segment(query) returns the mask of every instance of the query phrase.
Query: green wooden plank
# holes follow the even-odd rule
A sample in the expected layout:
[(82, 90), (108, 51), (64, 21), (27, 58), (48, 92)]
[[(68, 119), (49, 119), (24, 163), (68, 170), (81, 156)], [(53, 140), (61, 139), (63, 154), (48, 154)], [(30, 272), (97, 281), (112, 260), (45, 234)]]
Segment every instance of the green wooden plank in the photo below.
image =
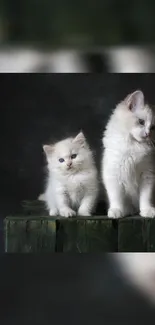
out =
[(9, 253), (18, 252), (24, 253), (39, 252), (44, 252), (48, 251), (53, 252), (55, 251), (56, 225), (55, 221), (47, 220), (27, 220), (26, 216), (24, 221), (23, 217), (20, 219), (19, 217), (15, 219), (11, 216), (10, 218), (6, 218), (5, 223), (5, 251)]
[(150, 222), (153, 221), (152, 219), (142, 218), (138, 216), (133, 216), (135, 217), (123, 218), (119, 220), (118, 229), (118, 251), (121, 252), (145, 252), (149, 251), (150, 247), (150, 242), (149, 244), (150, 238)]
[(105, 216), (94, 216), (87, 218), (82, 217), (70, 218), (61, 218), (58, 216), (55, 220), (49, 217), (43, 202), (37, 201), (25, 201), (21, 203), (22, 211), (21, 216), (11, 216), (6, 218), (5, 225), (6, 251), (9, 252), (40, 252), (44, 251), (71, 252), (76, 252), (80, 253), (85, 252), (114, 252), (118, 251), (123, 252), (145, 252), (150, 251), (155, 252), (155, 219), (147, 219), (136, 216), (115, 220), (111, 220)]
[(80, 220), (74, 219), (60, 220), (58, 221), (57, 236), (57, 251), (82, 253), (87, 252), (113, 252), (117, 251), (118, 246), (117, 237), (118, 239), (117, 232), (117, 222), (115, 222), (106, 218), (102, 219), (95, 220), (86, 220), (82, 219)]

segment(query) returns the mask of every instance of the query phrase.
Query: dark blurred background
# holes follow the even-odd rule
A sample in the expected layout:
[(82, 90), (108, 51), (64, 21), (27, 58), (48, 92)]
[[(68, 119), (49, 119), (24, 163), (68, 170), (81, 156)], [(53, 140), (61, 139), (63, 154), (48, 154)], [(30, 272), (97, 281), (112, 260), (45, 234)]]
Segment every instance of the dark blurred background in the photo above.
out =
[[(3, 279), (0, 283), (0, 299), (1, 303), (0, 318), (1, 325), (17, 325), (21, 324), (26, 325), (30, 322), (34, 325), (64, 325), (103, 324), (107, 325), (112, 324), (138, 324), (139, 322), (143, 324), (154, 324), (155, 308), (150, 302), (146, 294), (140, 292), (123, 274), (119, 264), (114, 259), (102, 254), (97, 255), (81, 254), (77, 254), (49, 255), (47, 254), (43, 256), (30, 256), (18, 255), (10, 256), (6, 255), (1, 258), (0, 278)], [(146, 256), (144, 262), (147, 263)]]
[(78, 0), (79, 1), (63, 0), (54, 1), (46, 0), (28, 0), (24, 2), (20, 0), (0, 0), (0, 72), (28, 72), (32, 71), (53, 72), (102, 72), (106, 71), (115, 72), (155, 72), (155, 50), (154, 46), (155, 36), (155, 23), (154, 16), (155, 4), (153, 0), (133, 0), (129, 1), (125, 0), (90, 0), (89, 2)]
[(154, 15), (155, 5), (153, 0), (131, 0), (130, 2), (126, 0), (90, 0), (89, 4), (85, 1), (77, 0), (73, 1), (69, 0), (60, 0), (56, 1), (44, 0), (28, 0), (24, 2), (17, 0), (12, 1), (8, 0), (1, 0), (1, 38), (5, 42), (10, 42), (36, 44), (43, 46), (62, 47), (66, 46), (77, 47), (81, 47), (104, 45), (119, 45), (130, 44), (137, 45), (137, 43), (145, 43), (149, 44), (154, 42), (155, 32), (155, 28)]

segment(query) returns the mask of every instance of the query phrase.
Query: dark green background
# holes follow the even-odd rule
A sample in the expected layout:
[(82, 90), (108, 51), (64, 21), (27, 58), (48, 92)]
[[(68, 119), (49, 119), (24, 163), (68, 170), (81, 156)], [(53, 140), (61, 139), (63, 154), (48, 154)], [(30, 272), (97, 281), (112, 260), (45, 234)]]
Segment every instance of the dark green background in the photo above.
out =
[(3, 41), (7, 43), (11, 42), (45, 46), (59, 47), (60, 46), (69, 46), (86, 48), (88, 46), (105, 45), (138, 44), (136, 43), (146, 44), (150, 44), (154, 43), (155, 37), (155, 23), (154, 16), (155, 4), (153, 0), (128, 0), (96, 0), (84, 1), (60, 0), (56, 1), (44, 0), (29, 0), (25, 1), (17, 0), (1, 0), (0, 4), (1, 12), (1, 30), (3, 37)]

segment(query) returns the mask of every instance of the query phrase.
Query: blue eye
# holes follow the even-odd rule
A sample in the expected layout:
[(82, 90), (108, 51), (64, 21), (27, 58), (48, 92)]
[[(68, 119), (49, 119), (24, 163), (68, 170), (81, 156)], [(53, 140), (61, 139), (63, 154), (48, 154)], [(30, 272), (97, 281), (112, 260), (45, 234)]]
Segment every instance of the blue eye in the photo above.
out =
[(71, 159), (75, 159), (77, 156), (77, 154), (72, 154), (71, 157)]
[(59, 160), (60, 163), (64, 162), (64, 160), (65, 159), (61, 158)]

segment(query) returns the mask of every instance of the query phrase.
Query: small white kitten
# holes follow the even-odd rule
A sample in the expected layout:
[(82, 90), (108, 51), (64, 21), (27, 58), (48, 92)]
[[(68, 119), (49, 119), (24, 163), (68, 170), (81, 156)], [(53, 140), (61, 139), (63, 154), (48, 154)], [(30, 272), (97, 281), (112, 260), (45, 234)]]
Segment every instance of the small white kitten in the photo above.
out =
[(117, 218), (136, 213), (140, 210), (140, 215), (143, 217), (155, 217), (155, 208), (152, 201), (153, 192), (155, 181), (155, 151), (153, 143), (155, 116), (153, 111), (149, 106), (144, 103), (144, 94), (140, 91), (135, 91), (135, 92), (127, 96), (127, 98), (118, 105), (112, 114), (104, 132), (103, 143), (105, 149), (103, 153), (102, 168), (102, 178), (108, 196), (109, 204), (108, 217), (113, 218)]
[(65, 217), (70, 217), (76, 215), (76, 213), (81, 216), (90, 216), (92, 213), (96, 203), (98, 194), (98, 182), (97, 169), (96, 169), (92, 153), (82, 132), (81, 132), (74, 138), (68, 138), (59, 142), (54, 145), (44, 145), (43, 147), (48, 163), (48, 176), (45, 194), (39, 197), (40, 200), (45, 200), (47, 208), (49, 211), (50, 216), (55, 216), (59, 215)]

